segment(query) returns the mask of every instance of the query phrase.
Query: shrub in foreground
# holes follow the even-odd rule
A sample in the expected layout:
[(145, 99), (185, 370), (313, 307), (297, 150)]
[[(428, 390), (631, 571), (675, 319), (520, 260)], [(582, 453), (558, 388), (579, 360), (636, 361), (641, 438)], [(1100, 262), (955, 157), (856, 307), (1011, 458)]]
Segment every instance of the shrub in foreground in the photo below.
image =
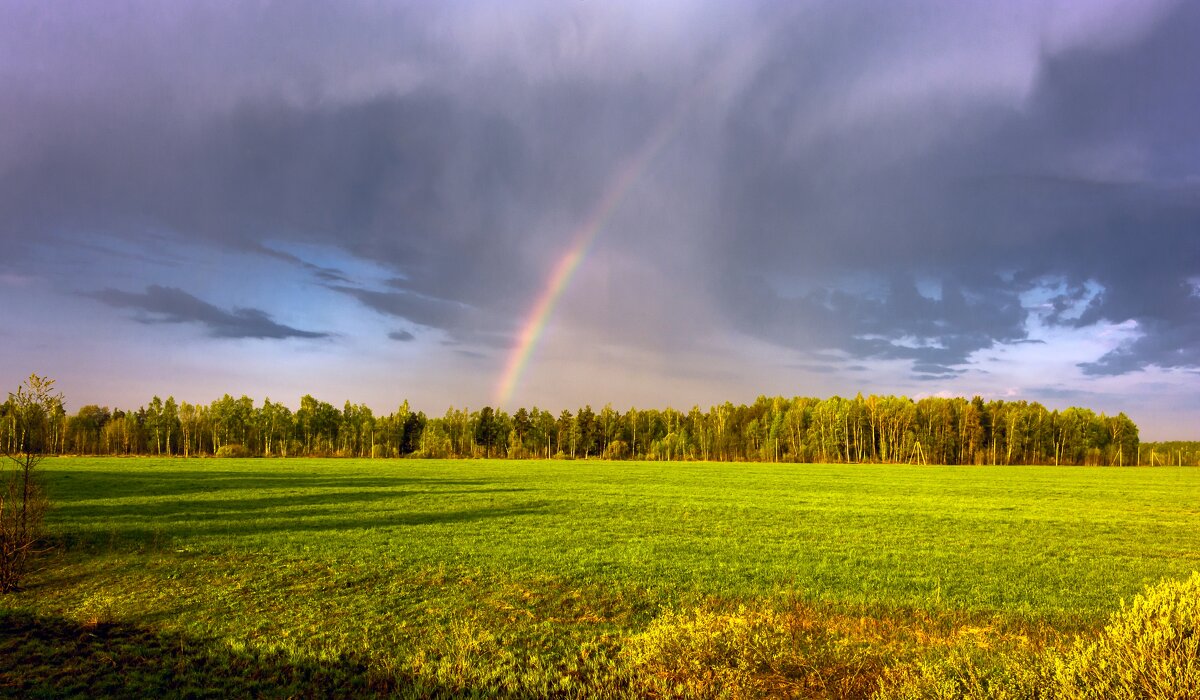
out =
[(1200, 571), (1185, 580), (1165, 580), (1149, 588), (1112, 616), (1110, 623), (1095, 641), (1078, 641), (1064, 657), (1055, 662), (1055, 671), (1061, 698), (1072, 700), (1121, 700), (1125, 699), (1182, 700), (1200, 698)]
[(698, 609), (687, 612), (668, 612), (656, 619), (645, 631), (629, 640), (624, 651), (635, 673), (638, 694), (662, 697), (863, 697), (869, 690), (879, 660), (872, 655), (870, 644), (830, 630), (801, 609), (785, 612), (742, 608), (727, 613)]
[(1041, 656), (1016, 650), (1001, 651), (968, 646), (958, 646), (918, 662), (890, 669), (884, 674), (872, 700), (1048, 700), (1053, 697), (1051, 674)]
[(240, 444), (228, 444), (220, 447), (214, 455), (219, 458), (248, 458), (252, 456), (249, 450), (244, 446)]
[(1200, 572), (1185, 580), (1165, 580), (1150, 587), (1110, 618), (1110, 622), (1096, 638), (1080, 638), (1060, 651), (1049, 649), (1038, 654), (954, 647), (941, 656), (887, 671), (873, 699), (878, 700), (955, 699), (986, 700), (1194, 700), (1200, 697)]
[(49, 418), (56, 409), (61, 411), (62, 395), (54, 392), (54, 380), (32, 374), (8, 399), (4, 407), (6, 411), (5, 423), (11, 426), (15, 436), (3, 441), (0, 449), (7, 458), (0, 461), (0, 593), (17, 591), (30, 568), (30, 559), (43, 551), (44, 518), (50, 504), (43, 490), (39, 466), (52, 441)]

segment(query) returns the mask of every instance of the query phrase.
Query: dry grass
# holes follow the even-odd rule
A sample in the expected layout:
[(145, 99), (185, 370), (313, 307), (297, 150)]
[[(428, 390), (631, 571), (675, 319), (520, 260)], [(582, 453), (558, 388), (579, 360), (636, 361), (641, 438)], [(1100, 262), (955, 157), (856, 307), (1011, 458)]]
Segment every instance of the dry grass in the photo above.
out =
[(1185, 580), (1165, 580), (1148, 588), (1118, 612), (1098, 635), (1061, 636), (1047, 628), (1029, 630), (918, 615), (902, 619), (838, 614), (809, 605), (794, 605), (782, 610), (741, 606), (734, 610), (700, 608), (664, 614), (624, 645), (624, 656), (633, 671), (634, 689), (646, 696), (700, 698), (872, 698), (876, 700), (1188, 700), (1200, 699), (1200, 572)]
[(865, 698), (873, 696), (882, 681), (898, 685), (929, 656), (937, 657), (969, 650), (978, 655), (1034, 654), (1057, 636), (1049, 629), (1033, 630), (930, 615), (915, 611), (903, 618), (837, 613), (825, 607), (796, 603), (783, 610), (741, 607), (724, 611), (702, 608), (666, 613), (655, 620), (644, 632), (628, 640), (623, 651), (642, 694), (660, 697), (731, 698), (778, 697), (811, 698)]
[(896, 667), (883, 674), (876, 700), (958, 699), (971, 700), (1193, 700), (1200, 697), (1200, 572), (1183, 581), (1168, 579), (1150, 587), (1112, 616), (1111, 621), (1097, 636), (1083, 635), (1064, 643), (1041, 646), (1006, 646), (991, 650), (972, 644), (955, 644), (944, 654), (932, 654), (916, 662)]

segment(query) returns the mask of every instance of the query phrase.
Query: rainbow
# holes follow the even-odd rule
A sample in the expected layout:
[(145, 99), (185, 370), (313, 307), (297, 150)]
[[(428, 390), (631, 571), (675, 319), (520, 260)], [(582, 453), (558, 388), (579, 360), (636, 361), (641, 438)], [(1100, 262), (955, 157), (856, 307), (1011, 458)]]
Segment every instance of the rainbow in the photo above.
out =
[(582, 224), (572, 235), (573, 244), (558, 261), (523, 325), (516, 344), (508, 359), (495, 392), (495, 403), (498, 408), (508, 403), (540, 340), (559, 300), (597, 238), (628, 191), (676, 130), (684, 111), (681, 105), (668, 116), (634, 154), (626, 160)]

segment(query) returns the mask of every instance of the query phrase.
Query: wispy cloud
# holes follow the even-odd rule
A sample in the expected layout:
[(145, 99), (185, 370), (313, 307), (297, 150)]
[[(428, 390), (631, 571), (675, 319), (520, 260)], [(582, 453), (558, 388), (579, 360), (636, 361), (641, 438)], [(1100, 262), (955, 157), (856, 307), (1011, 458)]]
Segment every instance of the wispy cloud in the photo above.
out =
[(252, 308), (235, 308), (227, 312), (178, 288), (151, 285), (143, 292), (129, 292), (109, 288), (87, 295), (113, 307), (133, 309), (141, 313), (134, 318), (139, 322), (149, 324), (198, 324), (206, 329), (209, 335), (216, 338), (284, 339), (289, 338), (328, 338), (330, 333), (301, 330), (275, 322), (267, 312)]

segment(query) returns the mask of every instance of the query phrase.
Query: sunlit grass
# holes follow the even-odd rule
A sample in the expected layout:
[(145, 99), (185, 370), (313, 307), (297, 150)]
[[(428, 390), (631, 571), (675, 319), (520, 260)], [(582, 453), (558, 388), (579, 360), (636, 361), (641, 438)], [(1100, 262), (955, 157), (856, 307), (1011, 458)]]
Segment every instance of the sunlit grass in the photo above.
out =
[(329, 678), (357, 678), (352, 687), (423, 695), (464, 691), (585, 694), (633, 692), (624, 647), (668, 610), (805, 607), (826, 616), (861, 616), (938, 627), (970, 624), (1022, 630), (1090, 630), (1146, 584), (1200, 570), (1200, 470), (1070, 468), (468, 461), (81, 459), (47, 460), (44, 471), (55, 506), (48, 525), (59, 546), (24, 592), (0, 600), (0, 605), (56, 624), (179, 636), (240, 674), (250, 657), (275, 670), (319, 663)]

